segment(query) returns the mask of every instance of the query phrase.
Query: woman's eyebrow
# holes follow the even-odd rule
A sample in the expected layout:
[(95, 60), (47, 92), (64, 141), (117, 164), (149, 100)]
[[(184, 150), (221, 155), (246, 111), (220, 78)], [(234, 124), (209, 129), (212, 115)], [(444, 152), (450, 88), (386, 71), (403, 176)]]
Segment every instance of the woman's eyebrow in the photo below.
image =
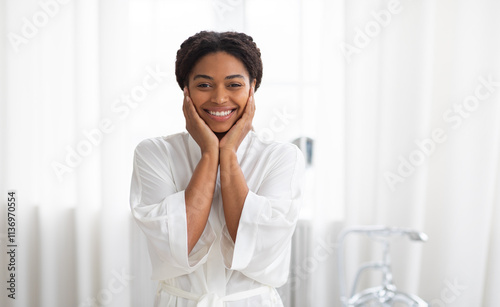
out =
[(213, 80), (213, 77), (207, 75), (199, 74), (195, 76), (194, 76), (193, 80), (195, 80), (199, 78), (203, 78), (211, 80)]
[(225, 77), (226, 81), (228, 79), (240, 78), (245, 79), (245, 77), (244, 76), (239, 74), (234, 74), (236, 75), (230, 75)]
[[(214, 78), (210, 76), (201, 74), (199, 74), (195, 76), (194, 75), (193, 80), (199, 79), (197, 78), (202, 78), (212, 80), (214, 80)], [(245, 78), (243, 75), (240, 74), (233, 74), (235, 75), (230, 75), (225, 77), (226, 80), (238, 78), (246, 79)]]

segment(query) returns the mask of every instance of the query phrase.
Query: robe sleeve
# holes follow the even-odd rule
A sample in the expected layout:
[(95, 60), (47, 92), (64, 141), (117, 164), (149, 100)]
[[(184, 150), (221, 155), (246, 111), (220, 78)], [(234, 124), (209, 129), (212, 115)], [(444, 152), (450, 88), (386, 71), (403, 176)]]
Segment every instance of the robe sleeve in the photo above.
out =
[(186, 209), (185, 205), (184, 190), (180, 190), (176, 187), (172, 173), (168, 151), (164, 150), (165, 146), (155, 139), (150, 139), (142, 141), (135, 149), (130, 197), (130, 204), (133, 217), (146, 236), (148, 247), (153, 269), (152, 279), (160, 280), (172, 278), (191, 273), (206, 261), (210, 250), (215, 241), (215, 233), (208, 222), (198, 242), (188, 256), (187, 231)]
[(304, 159), (300, 150), (295, 145), (287, 144), (272, 153), (273, 157), (267, 162), (265, 174), (260, 186), (254, 191), (250, 190), (247, 195), (241, 215), (237, 232), (236, 239), (234, 243), (226, 227), (224, 227), (221, 246), (225, 264), (228, 269), (236, 270), (261, 283), (275, 287), (283, 285), (287, 280), (289, 272), (291, 249), (291, 240), (298, 218), (301, 199), (301, 189), (304, 172)]

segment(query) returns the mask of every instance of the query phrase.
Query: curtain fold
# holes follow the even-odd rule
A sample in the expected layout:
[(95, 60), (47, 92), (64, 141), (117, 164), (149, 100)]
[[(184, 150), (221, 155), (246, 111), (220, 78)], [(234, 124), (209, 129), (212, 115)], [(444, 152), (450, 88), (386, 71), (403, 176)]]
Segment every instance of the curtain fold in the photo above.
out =
[[(322, 0), (267, 1), (87, 0), (0, 0), (0, 188), (1, 192), (0, 235), (3, 250), (6, 244), (6, 190), (15, 189), (18, 193), (18, 298), (15, 303), (4, 295), (0, 296), (0, 306), (152, 306), (156, 285), (150, 278), (151, 268), (144, 237), (130, 217), (128, 197), (134, 147), (143, 139), (183, 131), (182, 94), (174, 78), (175, 53), (184, 39), (203, 29), (247, 31), (262, 49), (265, 68), (262, 88), (257, 94), (256, 132), (280, 142), (306, 136), (314, 140), (312, 165), (307, 169), (303, 218), (297, 231), (289, 283), (281, 289), (286, 306), (339, 306), (336, 239), (343, 228), (358, 225), (384, 225), (414, 228), (430, 235), (427, 243), (414, 243), (404, 239), (393, 241), (392, 255), (395, 283), (401, 290), (418, 294), (435, 306), (495, 306), (500, 299), (500, 228), (497, 222), (500, 210), (500, 51), (498, 1)], [(381, 256), (369, 240), (354, 238), (346, 244), (347, 274), (350, 283), (358, 263)], [(379, 274), (362, 279), (363, 286), (379, 283)], [(9, 260), (6, 253), (0, 253), (2, 277)], [(272, 129), (271, 120), (279, 120), (281, 129)]]

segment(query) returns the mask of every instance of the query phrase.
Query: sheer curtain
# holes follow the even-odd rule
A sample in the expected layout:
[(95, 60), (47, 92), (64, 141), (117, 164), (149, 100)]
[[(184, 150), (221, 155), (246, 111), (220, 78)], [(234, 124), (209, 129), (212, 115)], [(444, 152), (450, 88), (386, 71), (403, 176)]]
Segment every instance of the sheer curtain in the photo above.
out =
[[(358, 42), (358, 53), (352, 53), (346, 71), (346, 160), (345, 184), (346, 223), (351, 224), (384, 224), (415, 228), (427, 232), (429, 241), (421, 246), (403, 242), (395, 248), (393, 257), (396, 281), (405, 289), (418, 293), (434, 306), (494, 306), (499, 297), (493, 289), (499, 286), (498, 276), (499, 228), (495, 221), (498, 217), (500, 184), (499, 180), (500, 138), (499, 114), (500, 41), (496, 32), (500, 25), (494, 12), (498, 12), (499, 4), (494, 1), (399, 1), (380, 1), (369, 5), (364, 1), (348, 1), (346, 6), (346, 39), (348, 43)], [(366, 35), (356, 39), (357, 29), (361, 29)]]
[[(423, 245), (398, 240), (393, 247), (394, 277), (398, 288), (421, 295), (434, 306), (496, 306), (500, 281), (500, 228), (496, 222), (500, 213), (500, 126), (499, 122), (500, 42), (497, 33), (500, 4), (492, 0), (464, 1), (357, 0), (353, 1), (175, 0), (22, 0), (0, 0), (0, 185), (2, 193), (0, 229), (2, 250), (7, 248), (7, 190), (16, 189), (18, 196), (17, 216), (16, 301), (0, 295), (1, 306), (151, 306), (156, 284), (149, 280), (150, 266), (144, 239), (129, 216), (128, 199), (133, 149), (141, 139), (184, 131), (180, 92), (174, 78), (175, 52), (185, 38), (203, 29), (244, 31), (252, 35), (261, 48), (265, 68), (262, 88), (256, 93), (257, 109), (254, 125), (260, 137), (286, 142), (305, 136), (314, 139), (313, 161), (307, 172), (303, 217), (298, 229), (290, 281), (283, 289), (286, 306), (339, 306), (336, 266), (336, 238), (343, 226), (380, 224), (414, 228), (428, 233), (430, 240)], [(356, 241), (348, 246), (348, 276), (352, 275), (356, 263), (377, 255), (377, 250)], [(7, 276), (8, 254), (1, 252), (2, 276)]]

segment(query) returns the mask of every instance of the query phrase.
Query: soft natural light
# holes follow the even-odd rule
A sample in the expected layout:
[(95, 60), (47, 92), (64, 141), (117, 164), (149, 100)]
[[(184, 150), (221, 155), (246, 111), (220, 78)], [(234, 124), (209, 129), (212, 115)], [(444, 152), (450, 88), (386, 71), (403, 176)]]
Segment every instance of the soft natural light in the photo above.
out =
[[(287, 282), (277, 289), (285, 307), (324, 306), (350, 307), (358, 297), (347, 294), (362, 263), (374, 270), (360, 277), (357, 291), (379, 285), (381, 279), (391, 275), (398, 291), (417, 295), (429, 304), (420, 306), (496, 307), (500, 298), (500, 227), (497, 220), (500, 215), (500, 36), (500, 1), (321, 0), (0, 0), (0, 222), (1, 306), (85, 307), (90, 306), (153, 306), (158, 282), (153, 279), (147, 238), (132, 216), (130, 194), (135, 150), (140, 141), (187, 131), (182, 105), (184, 97), (175, 77), (176, 52), (187, 38), (203, 30), (243, 32), (251, 36), (260, 49), (263, 66), (262, 84), (255, 94), (256, 111), (252, 123), (256, 135), (265, 142), (284, 142), (298, 145), (306, 159), (300, 216), (292, 240), (290, 271)], [(386, 237), (390, 237), (391, 266), (365, 264), (382, 258)]]

